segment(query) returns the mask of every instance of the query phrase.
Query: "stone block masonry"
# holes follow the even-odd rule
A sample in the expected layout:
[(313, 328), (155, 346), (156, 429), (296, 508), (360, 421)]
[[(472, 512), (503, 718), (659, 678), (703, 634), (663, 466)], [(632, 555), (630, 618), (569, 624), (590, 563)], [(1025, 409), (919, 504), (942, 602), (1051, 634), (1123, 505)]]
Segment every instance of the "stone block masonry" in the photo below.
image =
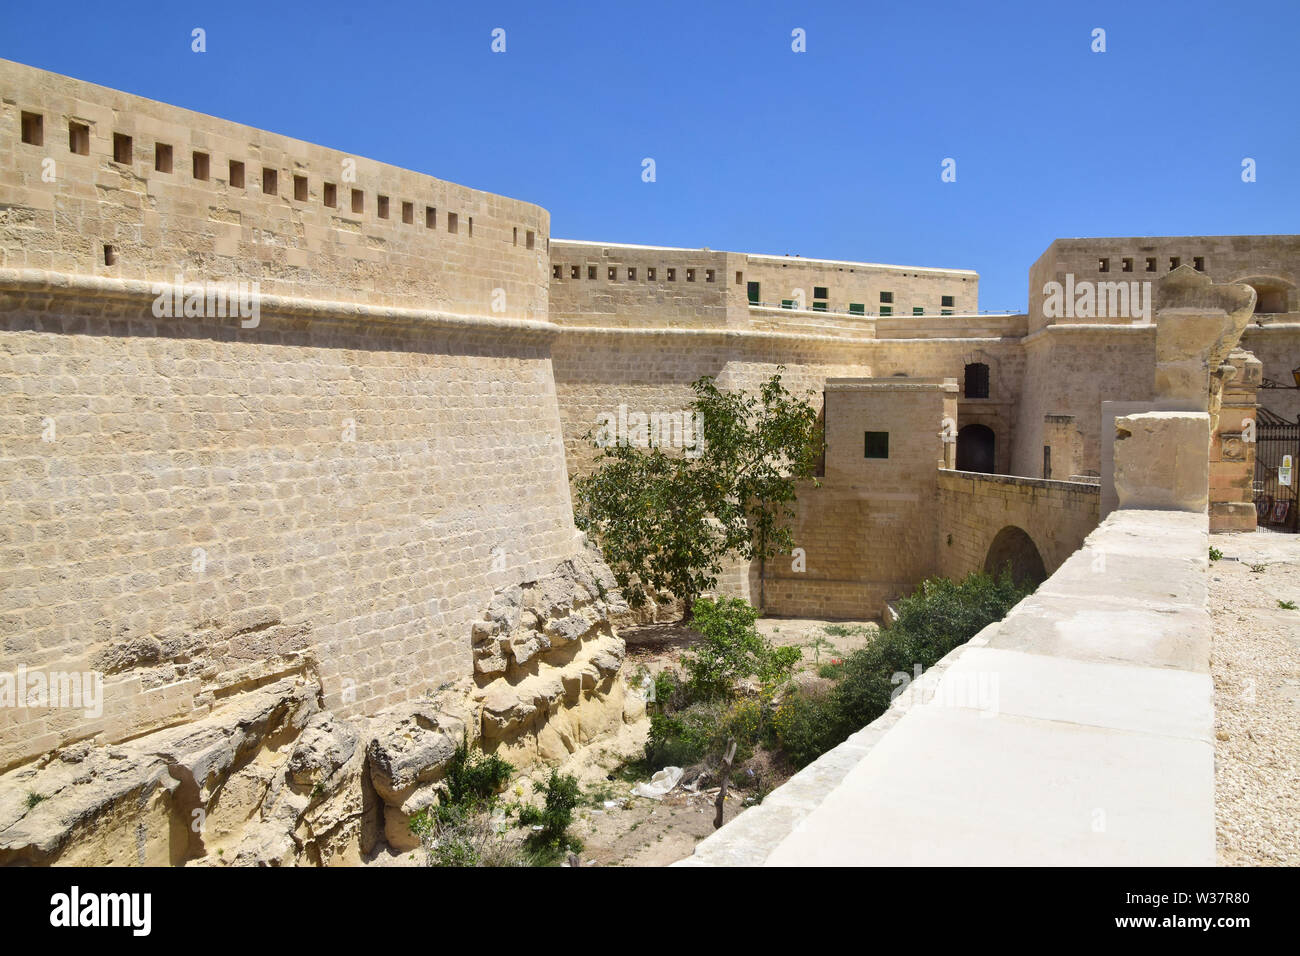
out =
[(994, 541), (1006, 528), (1019, 529), (1032, 542), (1047, 574), (1051, 574), (1077, 549), (1099, 522), (1100, 485), (1094, 483), (1046, 480), (941, 470), (938, 479), (937, 566), (940, 575), (958, 579), (973, 571), (985, 570)]
[(118, 740), (201, 711), (244, 668), (270, 673), (301, 668), (304, 653), (315, 661), (327, 706), (342, 714), (371, 712), (471, 673), (469, 631), (498, 587), (545, 570), (577, 549), (545, 330), (511, 320), (442, 321), (436, 315), (350, 314), (341, 305), (320, 318), (267, 302), (258, 328), (152, 317), (148, 291), (109, 280), (35, 282), (0, 272), (0, 423), (0, 564), (4, 568), (3, 665), (107, 672), (108, 698), (96, 722), (27, 709), (7, 710), (0, 738), (0, 766), (84, 736)]
[[(256, 280), (262, 293), (442, 311), (457, 314), (544, 319), (547, 313), (548, 213), (536, 205), (490, 194), (367, 159), (5, 61), (0, 64), (0, 267), (170, 282), (181, 271), (186, 282)], [(40, 136), (33, 136), (23, 117), (39, 117)]]

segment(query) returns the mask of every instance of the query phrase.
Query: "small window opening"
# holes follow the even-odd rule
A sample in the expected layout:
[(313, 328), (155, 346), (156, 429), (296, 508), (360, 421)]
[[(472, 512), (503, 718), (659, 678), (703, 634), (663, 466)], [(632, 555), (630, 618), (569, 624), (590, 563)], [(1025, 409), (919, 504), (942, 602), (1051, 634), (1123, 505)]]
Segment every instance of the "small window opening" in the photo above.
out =
[(38, 146), (43, 145), (43, 115), (23, 111), (21, 115), (21, 141), (26, 144)]
[(84, 155), (89, 155), (89, 126), (74, 122), (69, 122), (69, 151), (75, 154)]

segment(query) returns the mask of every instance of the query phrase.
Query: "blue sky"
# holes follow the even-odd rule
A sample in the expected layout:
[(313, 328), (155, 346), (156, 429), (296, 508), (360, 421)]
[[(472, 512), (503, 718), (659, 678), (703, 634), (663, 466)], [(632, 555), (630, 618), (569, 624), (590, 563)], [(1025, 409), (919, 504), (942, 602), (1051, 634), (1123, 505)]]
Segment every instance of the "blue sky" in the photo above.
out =
[[(544, 205), (558, 237), (977, 269), (983, 309), (1025, 309), (1028, 266), (1057, 236), (1300, 233), (1300, 4), (1293, 0), (1143, 2), (947, 2), (522, 3), (108, 4), (59, 4), (8, 4), (0, 31), (0, 56)], [(206, 29), (207, 53), (190, 52), (190, 30)], [(506, 30), (506, 53), (491, 53), (491, 30)], [(957, 182), (942, 183), (940, 163), (955, 158)], [(1240, 181), (1245, 156), (1257, 162), (1257, 182)], [(806, 30), (807, 53), (791, 52), (793, 29)], [(1107, 52), (1091, 52), (1092, 30), (1105, 29)], [(655, 158), (657, 181), (641, 181), (644, 157)]]

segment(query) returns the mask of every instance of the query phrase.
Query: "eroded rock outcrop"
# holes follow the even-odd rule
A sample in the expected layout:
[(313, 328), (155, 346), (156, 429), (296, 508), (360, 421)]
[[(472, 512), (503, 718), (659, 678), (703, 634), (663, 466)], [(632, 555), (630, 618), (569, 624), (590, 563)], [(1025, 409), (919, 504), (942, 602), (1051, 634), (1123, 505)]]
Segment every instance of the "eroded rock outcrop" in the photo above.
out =
[[(549, 574), (498, 591), (471, 635), (476, 674), (451, 683), (431, 695), (347, 720), (325, 710), (313, 660), (303, 655), (293, 661), (294, 672), (275, 679), (224, 681), (204, 716), (112, 745), (82, 741), (0, 775), (0, 864), (53, 865), (328, 865), (361, 863), (378, 850), (406, 851), (419, 846), (408, 825), (411, 816), (444, 798), (447, 763), (463, 741), (500, 754), (521, 769), (562, 757), (645, 713), (639, 698), (626, 693), (620, 671), (625, 649), (610, 620), (626, 610), (613, 578), (594, 551), (562, 561)], [(133, 645), (116, 655), (117, 668), (156, 667), (159, 655), (148, 645)]]
[(626, 647), (614, 630), (613, 621), (629, 611), (611, 573), (594, 552), (589, 550), (559, 564), (550, 575), (497, 592), (482, 619), (474, 625), (474, 655), (480, 715), (479, 729), (485, 747), (501, 752), (517, 764), (561, 759), (592, 739), (613, 731), (625, 720), (635, 720), (644, 713), (643, 703), (627, 692), (619, 674)]

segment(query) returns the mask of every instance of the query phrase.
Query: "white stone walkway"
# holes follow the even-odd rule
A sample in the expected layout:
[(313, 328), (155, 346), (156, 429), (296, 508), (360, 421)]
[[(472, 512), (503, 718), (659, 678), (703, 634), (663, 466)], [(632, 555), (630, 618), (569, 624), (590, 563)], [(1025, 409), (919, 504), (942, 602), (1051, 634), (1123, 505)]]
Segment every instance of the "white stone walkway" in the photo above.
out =
[(1202, 514), (1123, 510), (1113, 513), (1051, 578), (1000, 622), (948, 656), (878, 719), (699, 845), (687, 865), (1214, 865), (1215, 850), (1212, 686), (1207, 666), (1211, 623), (1206, 607), (1207, 521)]

